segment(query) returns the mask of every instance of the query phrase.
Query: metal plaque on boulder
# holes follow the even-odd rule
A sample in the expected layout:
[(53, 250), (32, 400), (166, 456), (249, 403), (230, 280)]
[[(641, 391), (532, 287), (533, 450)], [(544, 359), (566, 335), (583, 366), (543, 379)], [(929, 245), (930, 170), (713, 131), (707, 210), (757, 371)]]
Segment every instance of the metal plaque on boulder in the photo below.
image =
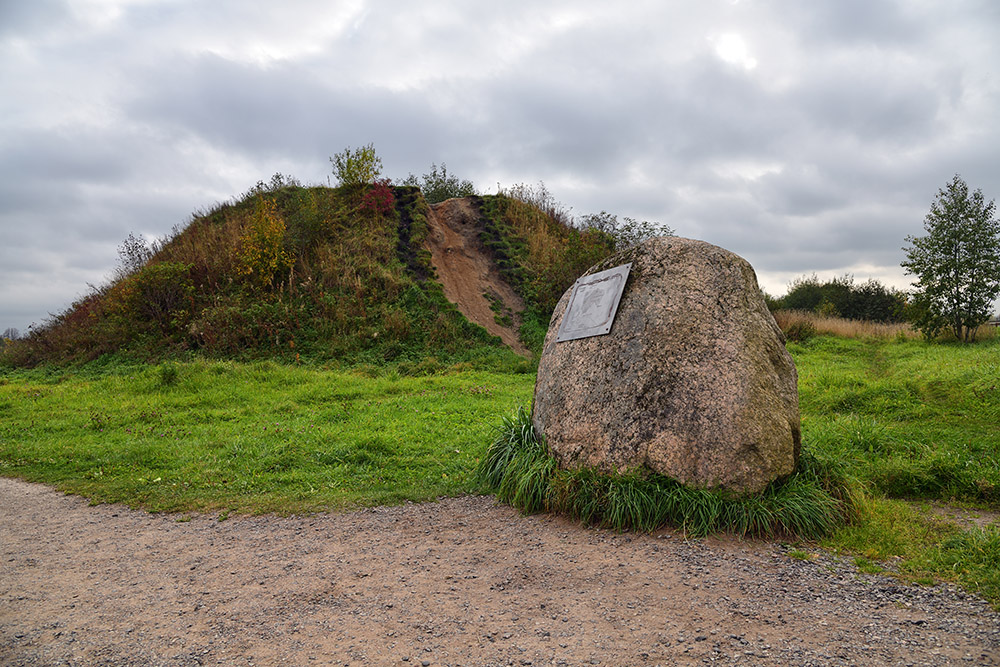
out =
[(632, 264), (628, 263), (617, 267), (579, 278), (576, 282), (555, 341), (560, 342), (610, 333), (624, 287), (627, 281)]

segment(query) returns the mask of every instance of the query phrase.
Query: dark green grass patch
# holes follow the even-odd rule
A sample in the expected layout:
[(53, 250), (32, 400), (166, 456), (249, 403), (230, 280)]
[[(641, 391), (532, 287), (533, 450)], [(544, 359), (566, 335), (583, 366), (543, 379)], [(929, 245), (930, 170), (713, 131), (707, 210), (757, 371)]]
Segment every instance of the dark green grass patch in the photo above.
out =
[(590, 469), (560, 470), (534, 430), (528, 412), (521, 407), (513, 416), (504, 418), (477, 471), (477, 475), (484, 485), (496, 491), (498, 498), (527, 512), (552, 511), (566, 514), (584, 522), (620, 530), (650, 531), (665, 525), (676, 526), (695, 536), (718, 532), (730, 532), (745, 536), (791, 536), (815, 538), (828, 534), (852, 515), (855, 492), (833, 465), (806, 457), (798, 471), (786, 480), (773, 484), (760, 494), (740, 496), (718, 491), (690, 488), (659, 474), (638, 470), (623, 474), (604, 474)]

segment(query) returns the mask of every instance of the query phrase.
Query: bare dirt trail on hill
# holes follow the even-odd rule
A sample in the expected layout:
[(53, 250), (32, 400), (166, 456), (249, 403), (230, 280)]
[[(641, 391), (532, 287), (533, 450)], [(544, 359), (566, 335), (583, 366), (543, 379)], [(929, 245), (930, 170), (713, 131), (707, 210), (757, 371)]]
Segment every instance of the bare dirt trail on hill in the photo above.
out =
[[(431, 252), (432, 262), (446, 297), (471, 321), (484, 327), (490, 333), (501, 338), (504, 343), (523, 356), (531, 356), (519, 339), (520, 314), (525, 308), (523, 301), (504, 280), (479, 237), (482, 230), (479, 213), (468, 198), (448, 200), (431, 206), (428, 218), (428, 248)], [(497, 322), (490, 298), (502, 305), (504, 311), (512, 320), (508, 327)]]
[(117, 506), (90, 507), (85, 500), (12, 479), (0, 478), (0, 663), (6, 667), (33, 665), (187, 666), (192, 665), (744, 665), (1000, 665), (1000, 616), (979, 600), (949, 587), (917, 588), (884, 576), (861, 575), (848, 563), (820, 553), (810, 561), (793, 560), (781, 544), (720, 539), (688, 540), (672, 531), (637, 536), (584, 528), (556, 516), (523, 517), (485, 497), (465, 497), (432, 503), (303, 517), (235, 517), (222, 522), (211, 516), (152, 515)]

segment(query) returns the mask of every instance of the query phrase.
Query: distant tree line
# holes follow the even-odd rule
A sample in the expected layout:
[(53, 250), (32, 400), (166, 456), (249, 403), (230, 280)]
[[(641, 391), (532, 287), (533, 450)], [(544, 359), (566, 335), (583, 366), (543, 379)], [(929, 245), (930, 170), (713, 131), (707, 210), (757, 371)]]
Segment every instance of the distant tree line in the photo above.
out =
[(772, 310), (784, 309), (810, 311), (821, 315), (849, 319), (888, 323), (909, 321), (908, 295), (903, 291), (887, 287), (874, 279), (858, 284), (851, 276), (847, 276), (821, 281), (815, 275), (796, 279), (791, 285), (787, 294), (779, 298), (767, 298)]

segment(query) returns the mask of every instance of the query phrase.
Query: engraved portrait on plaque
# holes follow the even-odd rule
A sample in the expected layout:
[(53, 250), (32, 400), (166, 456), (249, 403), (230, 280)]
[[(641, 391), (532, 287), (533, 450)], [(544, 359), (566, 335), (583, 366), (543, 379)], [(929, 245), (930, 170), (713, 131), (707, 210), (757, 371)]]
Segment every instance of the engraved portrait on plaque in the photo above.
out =
[(560, 342), (609, 333), (632, 265), (629, 263), (577, 279), (555, 341)]

